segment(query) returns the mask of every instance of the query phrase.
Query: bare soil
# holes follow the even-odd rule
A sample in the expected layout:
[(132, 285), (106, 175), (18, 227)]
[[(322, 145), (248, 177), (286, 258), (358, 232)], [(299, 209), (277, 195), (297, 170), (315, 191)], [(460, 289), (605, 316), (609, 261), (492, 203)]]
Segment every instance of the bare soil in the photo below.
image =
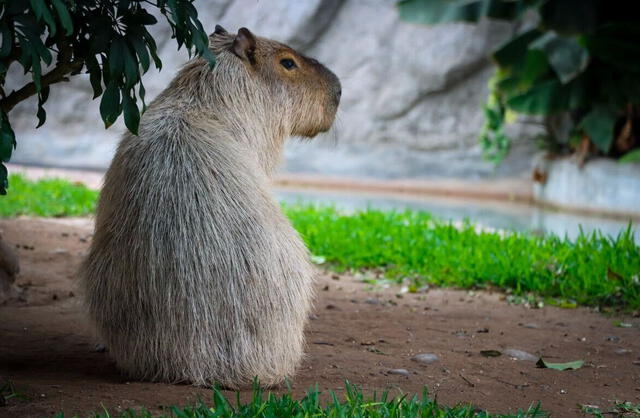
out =
[[(400, 288), (373, 289), (355, 277), (324, 272), (320, 276), (315, 311), (307, 328), (308, 354), (292, 382), (294, 395), (298, 396), (317, 383), (320, 389), (342, 391), (346, 380), (361, 386), (368, 392), (388, 390), (393, 394), (421, 393), (424, 386), (443, 404), (470, 403), (493, 412), (513, 412), (538, 401), (556, 417), (580, 416), (579, 404), (611, 407), (616, 400), (638, 402), (640, 397), (640, 318), (606, 316), (588, 309), (528, 308), (508, 304), (500, 293), (472, 292), (433, 289), (423, 294), (399, 294)], [(129, 381), (121, 376), (107, 352), (96, 350), (97, 339), (93, 334), (83, 313), (75, 281), (77, 268), (91, 239), (92, 223), (90, 219), (0, 219), (0, 228), (7, 242), (15, 246), (20, 257), (22, 270), (19, 281), (23, 296), (0, 307), (0, 385), (9, 380), (25, 399), (11, 398), (0, 409), (0, 417), (48, 416), (63, 410), (68, 417), (74, 414), (86, 416), (105, 407), (114, 412), (141, 405), (158, 412), (161, 405), (190, 405), (199, 399), (210, 400), (211, 390), (192, 386)], [(534, 362), (511, 359), (507, 356), (483, 357), (482, 350), (503, 350), (509, 348), (520, 349), (556, 362), (584, 359), (587, 364), (579, 370), (561, 371), (537, 368)], [(440, 358), (435, 364), (423, 365), (411, 360), (412, 355), (431, 352)], [(632, 328), (622, 328), (615, 325), (615, 320), (632, 324)], [(394, 369), (407, 369), (408, 375), (389, 373)]]

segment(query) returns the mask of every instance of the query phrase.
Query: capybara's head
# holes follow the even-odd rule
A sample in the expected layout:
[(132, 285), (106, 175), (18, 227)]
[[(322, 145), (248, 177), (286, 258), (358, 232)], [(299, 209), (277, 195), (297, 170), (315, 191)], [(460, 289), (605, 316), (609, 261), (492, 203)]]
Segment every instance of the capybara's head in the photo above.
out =
[(210, 47), (216, 56), (216, 66), (213, 70), (217, 80), (217, 88), (232, 88), (227, 94), (235, 96), (241, 100), (245, 99), (258, 101), (258, 107), (281, 123), (286, 135), (310, 137), (329, 130), (334, 120), (341, 95), (341, 84), (336, 75), (315, 59), (304, 56), (282, 43), (256, 36), (245, 28), (241, 28), (237, 34), (231, 34), (217, 24), (214, 34), (210, 34)]

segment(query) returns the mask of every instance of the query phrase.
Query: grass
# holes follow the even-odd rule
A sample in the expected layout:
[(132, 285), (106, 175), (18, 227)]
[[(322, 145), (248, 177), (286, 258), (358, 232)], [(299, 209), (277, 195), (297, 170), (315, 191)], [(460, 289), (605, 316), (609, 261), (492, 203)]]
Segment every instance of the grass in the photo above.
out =
[[(365, 397), (359, 388), (346, 383), (345, 400), (340, 400), (333, 390), (328, 392), (328, 401), (322, 401), (317, 387), (308, 391), (302, 399), (296, 401), (289, 392), (278, 396), (269, 392), (265, 398), (263, 391), (255, 383), (251, 400), (245, 403), (240, 402), (239, 395), (236, 404), (232, 405), (217, 388), (213, 392), (213, 404), (211, 408), (201, 401), (197, 406), (182, 408), (174, 406), (163, 408), (166, 412), (161, 416), (183, 418), (217, 418), (254, 417), (258, 418), (285, 417), (372, 417), (388, 417), (479, 418), (504, 417), (535, 418), (548, 417), (547, 413), (541, 411), (539, 406), (531, 406), (525, 411), (520, 411), (511, 415), (498, 415), (479, 410), (469, 405), (459, 405), (452, 407), (443, 406), (428, 397), (425, 389), (421, 397), (415, 396), (410, 398), (406, 396), (390, 398), (387, 391), (380, 396)], [(149, 418), (155, 415), (145, 410), (128, 410), (119, 415), (112, 415), (106, 410), (102, 413), (93, 416), (97, 418)], [(64, 418), (64, 414), (59, 414), (54, 418)]]
[(7, 195), (0, 197), (0, 217), (10, 217), (22, 215), (45, 217), (76, 216), (88, 215), (94, 212), (97, 199), (99, 192), (88, 188), (81, 184), (75, 184), (65, 180), (57, 179), (45, 179), (34, 182), (26, 179), (22, 175), (14, 174), (9, 176), (10, 188)]
[(336, 270), (383, 268), (385, 277), (399, 281), (410, 279), (410, 289), (414, 290), (426, 284), (467, 288), (497, 287), (521, 295), (531, 292), (541, 296), (563, 299), (566, 306), (574, 306), (566, 300), (586, 305), (636, 309), (640, 308), (640, 251), (630, 227), (613, 239), (600, 233), (582, 234), (574, 241), (554, 236), (540, 237), (525, 233), (480, 231), (469, 222), (458, 225), (435, 219), (427, 213), (414, 211), (394, 212), (367, 210), (347, 215), (332, 207), (292, 206), (285, 207), (285, 211), (306, 242), (312, 253), (322, 258)]
[[(304, 239), (316, 259), (324, 260), (330, 268), (340, 271), (352, 269), (367, 272), (378, 270), (387, 279), (409, 282), (409, 289), (414, 291), (427, 284), (465, 288), (499, 288), (526, 298), (531, 294), (560, 300), (563, 306), (572, 307), (576, 304), (613, 307), (631, 310), (640, 308), (640, 252), (630, 228), (611, 238), (598, 233), (582, 234), (574, 241), (555, 236), (539, 237), (523, 233), (506, 233), (481, 231), (469, 222), (457, 225), (433, 218), (429, 213), (413, 211), (396, 212), (369, 210), (346, 214), (332, 207), (296, 205), (284, 207), (285, 212)], [(11, 189), (8, 195), (0, 198), (0, 216), (5, 217), (21, 215), (50, 216), (78, 216), (92, 213), (99, 193), (64, 180), (44, 180), (32, 182), (13, 174), (10, 178)]]

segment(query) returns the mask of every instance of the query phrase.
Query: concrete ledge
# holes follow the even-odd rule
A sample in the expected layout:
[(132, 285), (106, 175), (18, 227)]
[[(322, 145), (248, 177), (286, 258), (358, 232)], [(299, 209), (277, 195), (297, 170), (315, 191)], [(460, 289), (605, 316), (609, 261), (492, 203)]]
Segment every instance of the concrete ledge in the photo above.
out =
[(563, 158), (553, 159), (543, 156), (539, 156), (534, 163), (535, 176), (538, 180), (533, 186), (533, 195), (536, 203), (568, 211), (580, 213), (612, 216), (627, 219), (631, 218), (640, 219), (640, 164), (621, 164), (614, 160), (602, 158), (589, 161), (581, 168), (573, 158)]
[(353, 190), (371, 192), (396, 193), (405, 193), (415, 195), (424, 195), (511, 201), (516, 202), (531, 203), (533, 199), (532, 190), (532, 182), (526, 179), (465, 180), (452, 179), (414, 180), (409, 179), (393, 180), (384, 180), (342, 177), (296, 174), (279, 174), (274, 181), (277, 187), (307, 187), (316, 189)]

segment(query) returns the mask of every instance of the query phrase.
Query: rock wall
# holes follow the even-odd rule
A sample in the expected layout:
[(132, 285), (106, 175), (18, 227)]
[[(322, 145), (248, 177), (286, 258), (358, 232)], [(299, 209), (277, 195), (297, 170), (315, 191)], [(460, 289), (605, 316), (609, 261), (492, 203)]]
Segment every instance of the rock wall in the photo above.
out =
[[(486, 96), (486, 83), (493, 70), (487, 58), (489, 52), (508, 37), (512, 29), (509, 25), (486, 21), (478, 25), (452, 24), (428, 27), (401, 22), (393, 1), (377, 0), (278, 0), (262, 1), (228, 0), (201, 0), (196, 3), (204, 26), (211, 31), (217, 22), (232, 32), (244, 25), (257, 34), (282, 41), (322, 61), (339, 76), (343, 84), (343, 97), (336, 127), (329, 133), (312, 141), (291, 141), (287, 147), (283, 169), (289, 171), (388, 178), (450, 176), (459, 177), (482, 177), (500, 175), (519, 175), (529, 170), (530, 141), (519, 141), (509, 159), (496, 170), (482, 160), (476, 137), (482, 124), (481, 106)], [(105, 131), (99, 117), (98, 101), (92, 101), (89, 80), (84, 75), (75, 77), (67, 84), (54, 86), (47, 106), (48, 122), (36, 131), (35, 102), (24, 103), (10, 114), (20, 143), (13, 162), (102, 168), (107, 166), (123, 127), (122, 121)], [(163, 89), (187, 57), (185, 51), (177, 51), (168, 27), (161, 24), (154, 31), (164, 66), (161, 72), (152, 71), (143, 78), (150, 99)], [(532, 127), (522, 124), (514, 128), (517, 137), (527, 136)], [(19, 75), (11, 79), (19, 87)]]
[(534, 183), (533, 191), (536, 201), (552, 207), (600, 215), (612, 215), (628, 220), (640, 218), (640, 164), (622, 164), (614, 160), (605, 158), (596, 158), (588, 161), (582, 166), (577, 163), (574, 158), (568, 157), (552, 159), (540, 153), (534, 159), (535, 169), (542, 181)]

